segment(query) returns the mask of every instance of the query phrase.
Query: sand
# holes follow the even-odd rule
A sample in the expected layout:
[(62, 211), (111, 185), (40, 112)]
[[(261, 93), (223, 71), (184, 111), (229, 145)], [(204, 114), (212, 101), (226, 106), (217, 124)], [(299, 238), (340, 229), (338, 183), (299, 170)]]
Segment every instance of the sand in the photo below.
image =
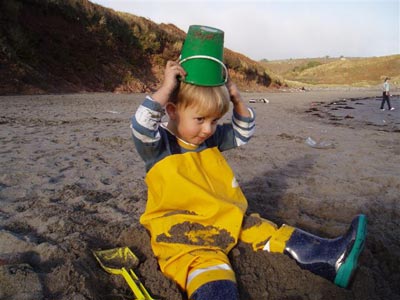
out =
[[(102, 271), (91, 251), (128, 245), (141, 261), (135, 271), (154, 298), (174, 300), (186, 299), (177, 286), (162, 275), (151, 252), (148, 235), (137, 221), (145, 209), (146, 193), (144, 165), (137, 153), (131, 140), (129, 125), (131, 116), (142, 100), (143, 94), (120, 95), (119, 94), (83, 94), (0, 97), (0, 166), (0, 299), (132, 299), (133, 295), (121, 277)], [(345, 232), (354, 215), (364, 212), (368, 217), (368, 237), (365, 250), (360, 258), (360, 266), (350, 287), (343, 289), (298, 267), (294, 261), (283, 255), (251, 251), (248, 245), (240, 244), (231, 251), (230, 257), (237, 276), (241, 299), (400, 299), (400, 248), (399, 205), (400, 177), (399, 98), (391, 101), (398, 111), (379, 111), (379, 91), (339, 89), (301, 92), (243, 94), (245, 99), (266, 98), (268, 103), (249, 103), (257, 113), (257, 128), (255, 136), (248, 145), (225, 153), (249, 202), (249, 213), (256, 212), (280, 225), (286, 223), (325, 237), (335, 237)], [(308, 138), (322, 147), (316, 148), (305, 142)]]

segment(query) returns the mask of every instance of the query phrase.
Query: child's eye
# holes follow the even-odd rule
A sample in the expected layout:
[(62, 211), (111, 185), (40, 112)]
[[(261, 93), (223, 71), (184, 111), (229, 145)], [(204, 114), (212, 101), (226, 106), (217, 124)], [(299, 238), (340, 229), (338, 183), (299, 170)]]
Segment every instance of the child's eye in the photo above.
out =
[(195, 119), (198, 121), (196, 122), (203, 123), (205, 119), (204, 117), (196, 117)]
[(214, 125), (217, 124), (219, 120), (219, 118), (215, 119), (212, 121), (213, 126)]

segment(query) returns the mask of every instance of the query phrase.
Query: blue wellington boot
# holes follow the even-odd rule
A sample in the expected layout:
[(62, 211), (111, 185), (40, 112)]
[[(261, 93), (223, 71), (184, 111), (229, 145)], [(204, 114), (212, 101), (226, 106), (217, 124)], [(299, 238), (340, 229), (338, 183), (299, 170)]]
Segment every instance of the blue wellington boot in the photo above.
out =
[(284, 253), (290, 256), (297, 261), (301, 268), (308, 270), (333, 282), (338, 286), (346, 288), (349, 284), (353, 274), (357, 266), (357, 261), (359, 256), (363, 249), (367, 231), (366, 228), (366, 215), (359, 215), (353, 219), (350, 227), (344, 235), (336, 238), (330, 239), (321, 238), (296, 228), (290, 237), (286, 244)]

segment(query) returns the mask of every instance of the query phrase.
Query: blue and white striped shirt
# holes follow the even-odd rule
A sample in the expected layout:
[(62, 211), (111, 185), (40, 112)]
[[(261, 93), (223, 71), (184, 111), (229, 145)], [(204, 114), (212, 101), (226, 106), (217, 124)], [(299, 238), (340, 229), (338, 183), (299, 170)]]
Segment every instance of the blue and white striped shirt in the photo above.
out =
[[(165, 113), (161, 105), (147, 96), (143, 103), (139, 107), (131, 120), (131, 125), (132, 135), (138, 152), (145, 162), (147, 172), (159, 161), (165, 157), (177, 153), (174, 148), (177, 143), (171, 142), (171, 138), (177, 140), (160, 122)], [(255, 127), (255, 112), (250, 108), (251, 117), (242, 117), (233, 110), (232, 122), (226, 124), (218, 125), (214, 134), (195, 149), (189, 149), (179, 146), (179, 153), (183, 153), (191, 151), (199, 152), (207, 148), (217, 147), (221, 152), (227, 150), (246, 144), (253, 135)]]

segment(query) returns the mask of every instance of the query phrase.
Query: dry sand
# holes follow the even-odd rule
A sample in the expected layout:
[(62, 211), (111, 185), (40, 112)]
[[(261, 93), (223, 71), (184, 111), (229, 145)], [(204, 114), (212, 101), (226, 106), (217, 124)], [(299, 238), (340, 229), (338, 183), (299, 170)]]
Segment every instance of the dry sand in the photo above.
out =
[[(137, 221), (146, 204), (146, 193), (144, 165), (134, 148), (129, 131), (130, 117), (142, 100), (143, 94), (122, 95), (110, 94), (74, 94), (60, 95), (0, 97), (0, 166), (0, 299), (133, 299), (132, 294), (122, 278), (104, 272), (93, 257), (91, 250), (129, 246), (141, 260), (136, 272), (152, 295), (158, 299), (180, 300), (185, 298), (176, 285), (161, 274), (149, 246), (149, 237)], [(360, 267), (349, 289), (341, 289), (329, 282), (297, 267), (294, 261), (283, 255), (251, 251), (247, 245), (241, 243), (229, 254), (236, 273), (242, 299), (400, 299), (400, 229), (399, 224), (400, 204), (400, 144), (399, 131), (400, 101), (393, 98), (393, 105), (399, 109), (391, 112), (379, 110), (378, 91), (343, 90), (284, 93), (244, 94), (245, 99), (266, 97), (270, 103), (251, 103), (258, 117), (256, 134), (249, 144), (224, 154), (235, 172), (249, 203), (249, 213), (256, 212), (278, 224), (287, 223), (326, 237), (344, 234), (353, 216), (361, 212), (368, 216), (369, 233), (365, 251), (360, 258)], [(328, 149), (313, 148), (305, 142), (308, 137), (329, 145)]]

